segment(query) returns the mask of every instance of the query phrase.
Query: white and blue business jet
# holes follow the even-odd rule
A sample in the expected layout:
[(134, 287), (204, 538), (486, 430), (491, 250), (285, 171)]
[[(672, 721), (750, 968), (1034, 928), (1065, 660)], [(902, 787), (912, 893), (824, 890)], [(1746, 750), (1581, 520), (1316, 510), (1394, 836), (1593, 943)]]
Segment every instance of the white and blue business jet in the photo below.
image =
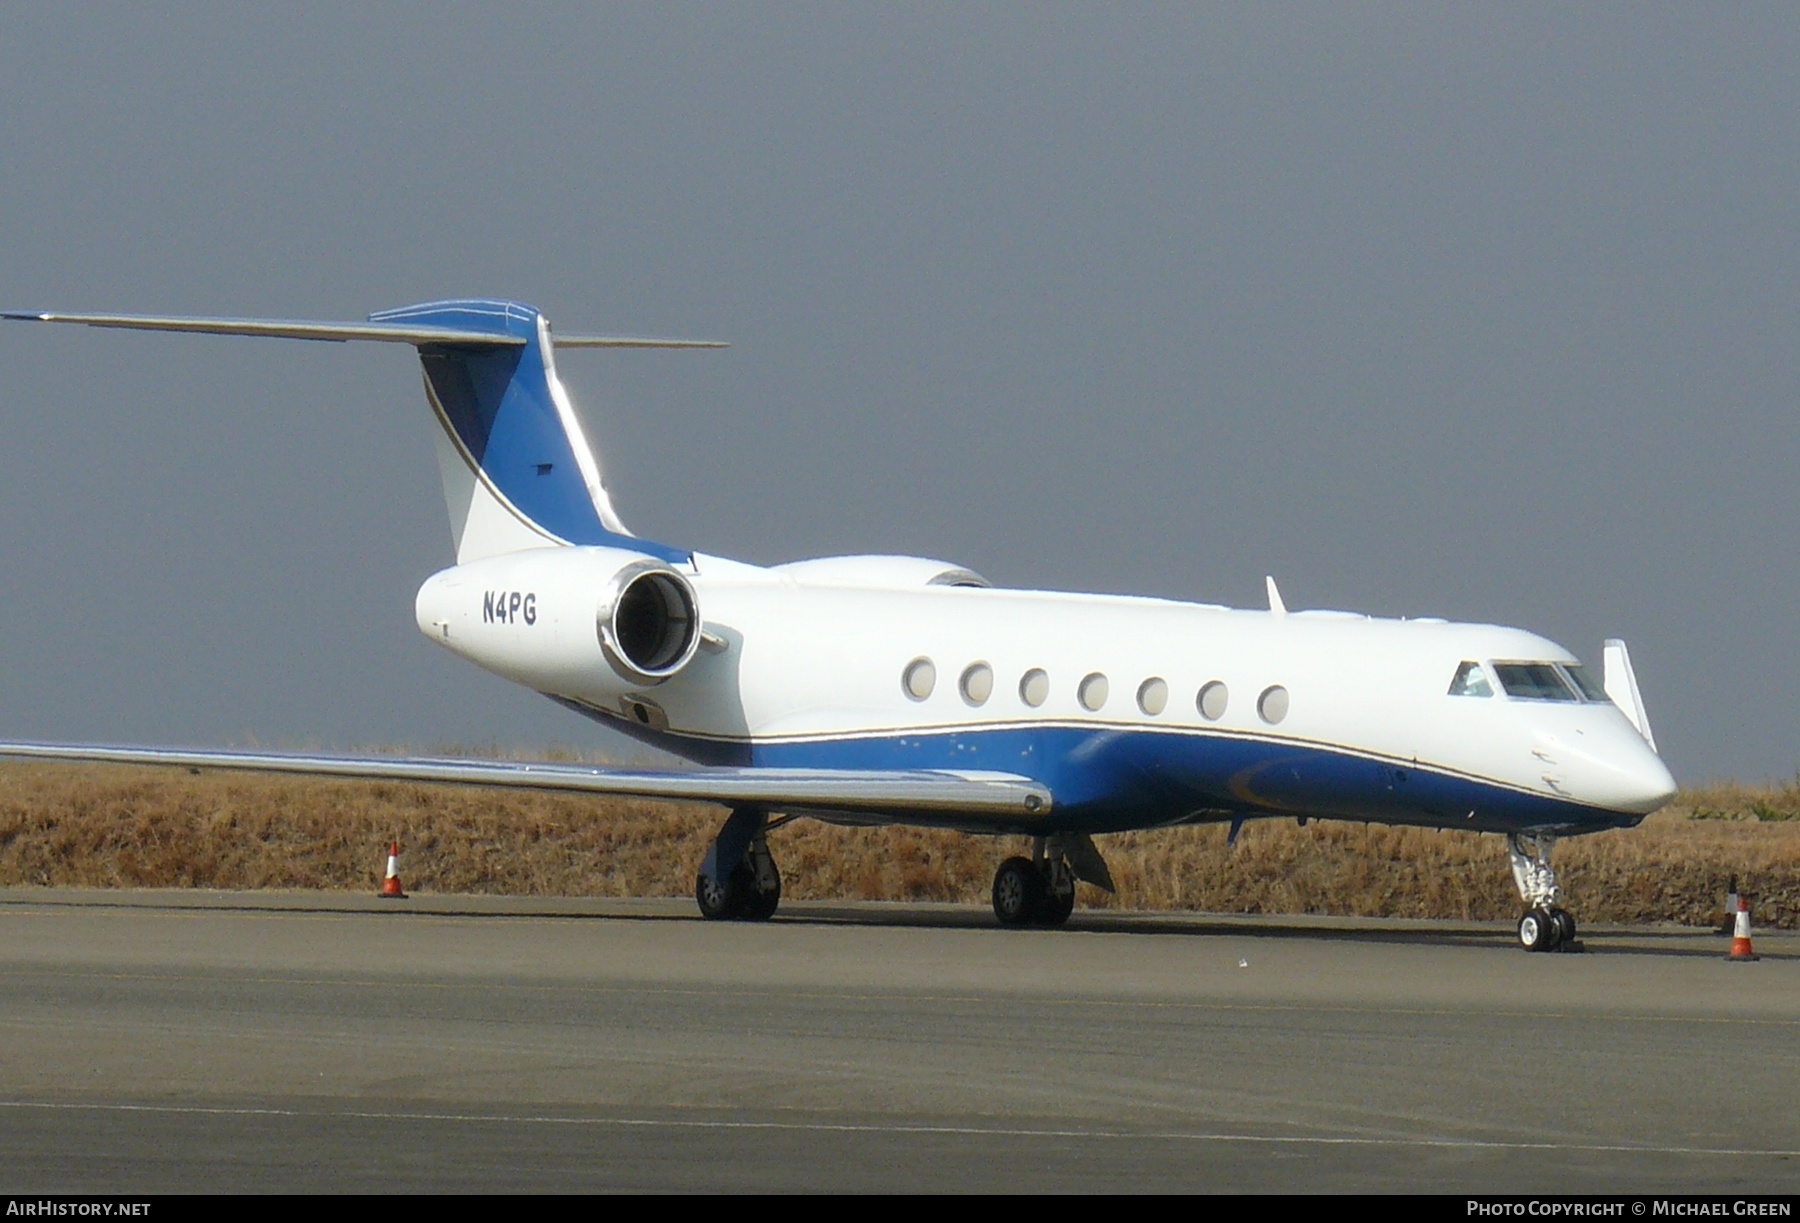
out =
[(631, 535), (611, 505), (600, 465), (555, 369), (556, 347), (709, 347), (693, 342), (562, 336), (532, 307), (465, 299), (379, 312), (362, 324), (15, 312), (8, 319), (242, 336), (408, 343), (419, 351), (456, 548), (456, 565), (426, 579), (416, 598), (417, 626), (431, 641), (481, 667), (694, 763), (692, 769), (625, 771), (579, 765), (6, 743), (0, 753), (20, 757), (246, 769), (715, 801), (731, 812), (697, 871), (696, 898), (706, 918), (763, 920), (775, 913), (781, 890), (768, 833), (797, 816), (851, 824), (913, 824), (1028, 838), (1031, 852), (1000, 863), (992, 903), (1002, 924), (1060, 925), (1072, 913), (1078, 881), (1113, 886), (1095, 837), (1122, 830), (1275, 817), (1344, 819), (1505, 834), (1523, 903), (1520, 942), (1540, 952), (1574, 941), (1549, 856), (1555, 838), (1634, 825), (1673, 797), (1623, 642), (1607, 641), (1599, 677), (1558, 644), (1515, 628), (1286, 609), (1272, 579), (1266, 611), (1110, 595), (999, 589), (958, 564), (901, 556), (843, 556), (762, 568)]

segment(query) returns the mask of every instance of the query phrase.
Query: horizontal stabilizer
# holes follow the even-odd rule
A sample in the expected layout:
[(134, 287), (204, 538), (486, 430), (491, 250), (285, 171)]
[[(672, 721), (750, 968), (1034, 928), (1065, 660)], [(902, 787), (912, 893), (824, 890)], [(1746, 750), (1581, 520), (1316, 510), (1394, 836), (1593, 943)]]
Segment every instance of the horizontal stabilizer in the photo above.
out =
[(575, 764), (408, 757), (363, 757), (239, 751), (208, 751), (95, 745), (0, 742), (0, 756), (44, 760), (219, 769), (502, 787), (725, 803), (757, 803), (786, 810), (881, 814), (910, 811), (952, 812), (996, 818), (1041, 817), (1052, 807), (1048, 788), (1019, 775), (926, 770), (894, 771), (775, 768), (710, 768), (658, 771), (619, 770)]
[(368, 341), (420, 344), (444, 344), (523, 348), (526, 338), (495, 331), (373, 323), (135, 315), (81, 314), (46, 312), (0, 312), (0, 319), (81, 324), (96, 327), (222, 335), (296, 339), (333, 342)]
[[(69, 323), (108, 328), (293, 339), (333, 342), (362, 341), (406, 343), (416, 345), (446, 345), (521, 348), (528, 342), (524, 336), (497, 331), (383, 322), (342, 322), (143, 315), (0, 311), (0, 318), (18, 321)], [(553, 340), (558, 348), (633, 348), (704, 349), (729, 347), (724, 341), (679, 340), (635, 337), (561, 336)]]
[(454, 299), (378, 311), (352, 322), (41, 311), (0, 311), (0, 321), (64, 323), (116, 329), (331, 342), (369, 341), (412, 345), (418, 352), (427, 398), (438, 423), (438, 459), (459, 563), (544, 546), (627, 546), (674, 563), (686, 563), (687, 550), (635, 538), (618, 517), (605, 486), (599, 456), (555, 371), (556, 346), (575, 348), (708, 350), (727, 347), (718, 341), (586, 335), (555, 338), (541, 312), (521, 303), (489, 299)]

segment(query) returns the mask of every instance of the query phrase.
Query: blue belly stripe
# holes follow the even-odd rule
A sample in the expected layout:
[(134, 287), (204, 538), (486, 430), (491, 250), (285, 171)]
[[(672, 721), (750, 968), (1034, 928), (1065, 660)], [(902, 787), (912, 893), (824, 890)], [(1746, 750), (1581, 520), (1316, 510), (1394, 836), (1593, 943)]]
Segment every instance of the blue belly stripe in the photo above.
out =
[[(569, 702), (559, 702), (648, 742), (701, 764), (869, 770), (981, 770), (1020, 774), (1046, 784), (1055, 796), (1054, 812), (1030, 830), (1099, 833), (1194, 822), (1227, 821), (1234, 816), (1338, 819), (1492, 832), (1551, 829), (1566, 835), (1636, 825), (1643, 818), (1416, 765), (1402, 765), (1317, 745), (1195, 731), (1142, 730), (1112, 727), (1012, 726), (780, 742), (725, 742), (655, 730)], [(944, 823), (895, 812), (901, 822)]]

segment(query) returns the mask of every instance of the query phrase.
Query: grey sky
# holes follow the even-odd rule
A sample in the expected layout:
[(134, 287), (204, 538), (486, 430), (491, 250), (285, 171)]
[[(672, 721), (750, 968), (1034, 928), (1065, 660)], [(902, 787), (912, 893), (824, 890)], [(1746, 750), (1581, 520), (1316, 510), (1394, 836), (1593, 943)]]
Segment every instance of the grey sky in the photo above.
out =
[[(639, 533), (757, 562), (865, 550), (941, 555), (1009, 584), (1151, 593), (1255, 605), (1272, 571), (1291, 605), (1492, 620), (1540, 630), (1596, 661), (1603, 635), (1629, 639), (1664, 751), (1681, 779), (1790, 777), (1800, 764), (1795, 564), (1800, 142), (1800, 15), (1790, 6), (924, 7), (369, 7), (367, 12), (57, 5), (0, 10), (0, 306), (343, 318), (439, 295), (508, 295), (543, 307), (561, 328), (729, 338), (724, 355), (567, 354), (562, 369), (602, 445), (617, 505)], [(413, 590), (452, 557), (415, 361), (407, 350), (6, 326), (1, 329), (0, 558), (10, 596), (0, 711), (6, 736), (200, 743), (597, 746), (602, 732), (431, 647), (411, 625)]]

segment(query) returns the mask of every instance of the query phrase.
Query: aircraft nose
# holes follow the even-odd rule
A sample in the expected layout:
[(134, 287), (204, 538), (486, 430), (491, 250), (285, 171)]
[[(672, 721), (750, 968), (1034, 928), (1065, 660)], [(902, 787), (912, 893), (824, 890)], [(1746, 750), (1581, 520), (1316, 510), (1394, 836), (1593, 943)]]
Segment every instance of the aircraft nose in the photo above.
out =
[(1637, 732), (1620, 718), (1617, 725), (1591, 725), (1573, 739), (1558, 736), (1557, 749), (1577, 797), (1621, 813), (1647, 815), (1665, 806), (1677, 793), (1676, 781), (1662, 760)]
[(1625, 771), (1627, 778), (1620, 786), (1618, 805), (1620, 809), (1637, 814), (1649, 814), (1668, 804), (1677, 793), (1677, 785), (1670, 772), (1661, 759), (1645, 745), (1643, 757)]

